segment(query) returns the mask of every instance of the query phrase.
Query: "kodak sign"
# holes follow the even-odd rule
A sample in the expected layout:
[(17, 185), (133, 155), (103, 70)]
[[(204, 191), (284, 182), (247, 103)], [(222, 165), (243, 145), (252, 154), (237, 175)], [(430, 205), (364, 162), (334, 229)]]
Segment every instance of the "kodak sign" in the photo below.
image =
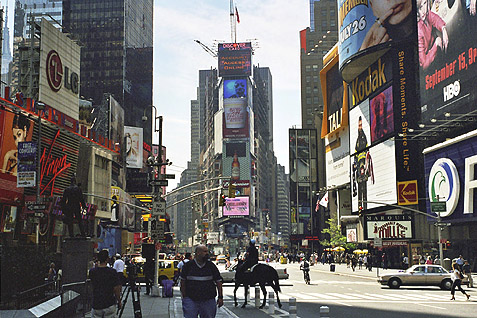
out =
[(377, 62), (368, 67), (367, 70), (362, 73), (356, 78), (352, 81), (351, 85), (352, 101), (354, 107), (359, 104), (380, 88), (387, 84), (392, 77), (392, 69), (390, 61), (385, 58), (379, 58)]

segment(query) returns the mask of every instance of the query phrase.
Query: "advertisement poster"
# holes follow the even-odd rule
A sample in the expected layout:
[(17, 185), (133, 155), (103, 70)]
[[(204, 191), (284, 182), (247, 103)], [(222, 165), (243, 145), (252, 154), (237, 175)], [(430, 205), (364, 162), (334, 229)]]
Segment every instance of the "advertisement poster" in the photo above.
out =
[(32, 187), (36, 186), (37, 154), (37, 142), (18, 142), (18, 164), (17, 183), (17, 187)]
[(353, 108), (350, 112), (349, 120), (350, 138), (350, 154), (353, 154), (357, 152), (363, 152), (364, 149), (370, 146), (371, 139), (370, 132), (370, 124), (369, 103), (369, 99), (365, 99), (358, 107)]
[(113, 141), (114, 143), (118, 143), (123, 144), (124, 128), (124, 110), (118, 102), (111, 96), (109, 96), (110, 102), (110, 107), (109, 130), (109, 139)]
[(9, 206), (5, 205), (4, 207), (3, 205), (3, 210), (1, 222), (0, 226), (1, 232), (12, 232), (14, 231), (17, 219), (17, 207), (15, 206)]
[(219, 43), (218, 50), (218, 63), (219, 75), (220, 77), (235, 76), (251, 76), (252, 62), (251, 63), (252, 50), (250, 41), (245, 43)]
[(386, 89), (378, 94), (374, 97), (370, 99), (370, 119), (371, 125), (370, 129), (371, 135), (371, 141), (373, 144), (380, 140), (393, 134), (394, 132), (393, 100), (393, 87), (391, 86)]
[(224, 91), (223, 93), (224, 99), (231, 98), (246, 98), (247, 96), (247, 80), (245, 79), (235, 79), (233, 80), (224, 80), (224, 85), (223, 83)]
[(143, 128), (127, 126), (124, 126), (124, 135), (126, 139), (126, 158), (127, 168), (137, 168), (141, 169), (143, 166)]
[(247, 98), (228, 98), (223, 100), (224, 110), (223, 133), (223, 138), (245, 138), (249, 137), (249, 115), (247, 107)]
[[(412, 39), (415, 34), (415, 24), (413, 6), (413, 0), (391, 1), (365, 0), (356, 1), (346, 0), (338, 0), (338, 6), (339, 49), (339, 61), (340, 69), (346, 68), (349, 64), (345, 65), (346, 62), (360, 53), (366, 54), (366, 50), (392, 41), (394, 43)], [(366, 68), (367, 64), (361, 67)]]
[(223, 216), (248, 216), (249, 214), (249, 198), (248, 196), (246, 197), (226, 198), (225, 206), (223, 208)]
[[(418, 42), (418, 50), (420, 71), (419, 75), (420, 85), (422, 119), (423, 123), (430, 123), (431, 119), (443, 119), (445, 114), (449, 113), (451, 118), (475, 110), (475, 103), (477, 99), (477, 94), (475, 88), (475, 80), (477, 76), (477, 42), (474, 35), (477, 31), (477, 18), (475, 10), (475, 1), (428, 1), (426, 6), (420, 6), (417, 16)], [(472, 2), (474, 9), (470, 8)]]
[(230, 176), (234, 180), (251, 180), (251, 165), (250, 146), (250, 142), (226, 142), (225, 145), (225, 150), (224, 155), (222, 159), (222, 169), (224, 176)]
[(328, 138), (325, 139), (326, 151), (325, 155), (326, 165), (326, 181), (328, 186), (336, 186), (349, 183), (350, 170), (349, 161), (350, 147), (348, 126), (341, 131), (339, 131), (331, 142)]
[(372, 203), (367, 201), (382, 202), (389, 204), (397, 204), (396, 181), (395, 145), (393, 140), (389, 139), (385, 141), (359, 153), (351, 157), (351, 168), (352, 182), (351, 186), (352, 198), (352, 211), (357, 212), (360, 205), (364, 210), (382, 206), (381, 204)]

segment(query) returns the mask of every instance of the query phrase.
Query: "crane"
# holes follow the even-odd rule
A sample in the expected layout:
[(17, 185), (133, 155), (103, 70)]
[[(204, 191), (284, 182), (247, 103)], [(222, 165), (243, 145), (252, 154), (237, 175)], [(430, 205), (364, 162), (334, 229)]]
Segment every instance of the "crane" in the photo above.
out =
[(194, 42), (195, 42), (201, 46), (204, 50), (212, 56), (212, 57), (217, 58), (217, 52), (216, 52), (198, 40), (194, 40)]

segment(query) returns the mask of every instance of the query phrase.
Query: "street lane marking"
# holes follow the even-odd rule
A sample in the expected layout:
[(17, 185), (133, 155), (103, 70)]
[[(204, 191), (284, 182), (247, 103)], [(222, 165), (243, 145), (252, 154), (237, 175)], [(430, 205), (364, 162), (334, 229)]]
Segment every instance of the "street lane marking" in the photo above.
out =
[(425, 307), (429, 307), (441, 310), (447, 310), (447, 308), (435, 306), (424, 304), (420, 303), (416, 303), (416, 305), (425, 306)]

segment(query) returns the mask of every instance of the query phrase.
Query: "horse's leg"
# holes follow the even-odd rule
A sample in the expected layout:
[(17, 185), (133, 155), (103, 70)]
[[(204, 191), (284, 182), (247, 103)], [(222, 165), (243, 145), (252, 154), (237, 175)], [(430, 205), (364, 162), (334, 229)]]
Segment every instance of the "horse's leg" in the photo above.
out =
[(259, 308), (262, 309), (266, 304), (266, 290), (265, 285), (264, 283), (260, 283), (260, 287), (262, 291), (264, 298), (262, 304)]
[(247, 299), (248, 289), (248, 285), (244, 284), (244, 305), (243, 303), (242, 308), (245, 308), (247, 304)]
[(280, 309), (282, 306), (282, 305), (279, 298), (278, 291), (278, 285), (275, 283), (271, 282), (272, 287), (275, 292), (277, 300), (277, 302)]
[(239, 283), (235, 282), (234, 295), (234, 303), (235, 307), (238, 306), (237, 298), (236, 296), (236, 292), (240, 285)]

